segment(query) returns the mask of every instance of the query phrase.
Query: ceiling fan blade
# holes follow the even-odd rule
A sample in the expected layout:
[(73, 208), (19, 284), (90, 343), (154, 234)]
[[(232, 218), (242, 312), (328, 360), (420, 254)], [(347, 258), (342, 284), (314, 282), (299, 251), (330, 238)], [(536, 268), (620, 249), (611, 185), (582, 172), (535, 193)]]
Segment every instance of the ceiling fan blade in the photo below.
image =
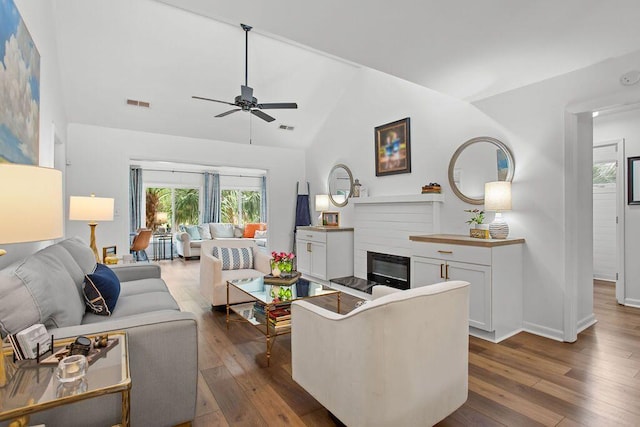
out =
[(241, 111), (241, 109), (233, 109), (219, 114), (214, 117), (220, 118), (218, 117), (223, 117), (238, 111)]
[(236, 105), (233, 103), (229, 103), (231, 102), (224, 101), (208, 98), (196, 96), (192, 96), (193, 99), (196, 99), (210, 101), (221, 103), (229, 105)]
[(265, 113), (260, 110), (254, 109), (253, 110), (252, 108), (251, 113), (264, 120), (268, 122), (271, 122), (275, 120), (273, 117)]
[(257, 104), (257, 107), (261, 109), (296, 109), (298, 108), (297, 103), (264, 103), (262, 104)]

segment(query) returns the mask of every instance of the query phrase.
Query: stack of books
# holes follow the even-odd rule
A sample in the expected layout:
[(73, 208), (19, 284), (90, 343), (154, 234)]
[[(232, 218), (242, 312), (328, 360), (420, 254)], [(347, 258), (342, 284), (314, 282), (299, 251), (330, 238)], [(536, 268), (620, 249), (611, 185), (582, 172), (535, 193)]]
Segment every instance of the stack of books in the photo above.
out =
[(258, 323), (265, 324), (266, 322), (266, 318), (265, 305), (262, 303), (258, 301), (257, 300), (254, 304), (253, 310), (254, 318)]
[(430, 184), (423, 186), (422, 185), (422, 189), (421, 193), (424, 194), (434, 193), (438, 194), (441, 193), (441, 186), (437, 183), (430, 183)]
[(268, 315), (269, 321), (269, 325), (274, 328), (275, 331), (278, 332), (289, 330), (291, 326), (291, 313), (289, 308), (279, 307), (269, 311)]

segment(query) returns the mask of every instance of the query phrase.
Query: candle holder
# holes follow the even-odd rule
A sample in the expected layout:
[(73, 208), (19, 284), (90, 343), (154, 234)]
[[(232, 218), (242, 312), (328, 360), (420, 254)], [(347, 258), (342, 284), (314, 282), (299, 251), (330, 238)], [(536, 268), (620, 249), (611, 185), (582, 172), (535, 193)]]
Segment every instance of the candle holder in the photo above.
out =
[(57, 379), (61, 382), (71, 382), (84, 377), (86, 373), (88, 365), (86, 357), (83, 355), (72, 355), (63, 358), (59, 363), (56, 372)]

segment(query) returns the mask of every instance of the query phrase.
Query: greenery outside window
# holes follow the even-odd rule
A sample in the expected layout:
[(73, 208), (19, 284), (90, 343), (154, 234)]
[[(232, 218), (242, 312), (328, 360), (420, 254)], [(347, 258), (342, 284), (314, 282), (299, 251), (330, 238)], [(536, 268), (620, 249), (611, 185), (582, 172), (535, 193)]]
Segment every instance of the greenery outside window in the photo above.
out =
[(199, 223), (200, 211), (200, 190), (197, 188), (179, 188), (157, 187), (148, 187), (146, 190), (146, 227), (155, 230), (164, 224), (159, 224), (156, 218), (156, 213), (163, 212), (168, 214), (168, 224), (173, 228), (180, 224), (194, 225)]
[(260, 206), (261, 196), (260, 191), (252, 190), (224, 189), (221, 192), (221, 221), (238, 225), (260, 222)]

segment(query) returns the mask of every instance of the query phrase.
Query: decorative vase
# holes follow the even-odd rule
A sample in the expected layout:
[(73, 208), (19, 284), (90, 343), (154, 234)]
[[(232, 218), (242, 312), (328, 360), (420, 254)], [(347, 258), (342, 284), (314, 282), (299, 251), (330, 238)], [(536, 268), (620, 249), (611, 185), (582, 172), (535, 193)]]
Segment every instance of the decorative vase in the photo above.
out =
[(275, 277), (280, 277), (281, 271), (277, 265), (273, 265), (275, 266), (272, 266), (272, 276)]

